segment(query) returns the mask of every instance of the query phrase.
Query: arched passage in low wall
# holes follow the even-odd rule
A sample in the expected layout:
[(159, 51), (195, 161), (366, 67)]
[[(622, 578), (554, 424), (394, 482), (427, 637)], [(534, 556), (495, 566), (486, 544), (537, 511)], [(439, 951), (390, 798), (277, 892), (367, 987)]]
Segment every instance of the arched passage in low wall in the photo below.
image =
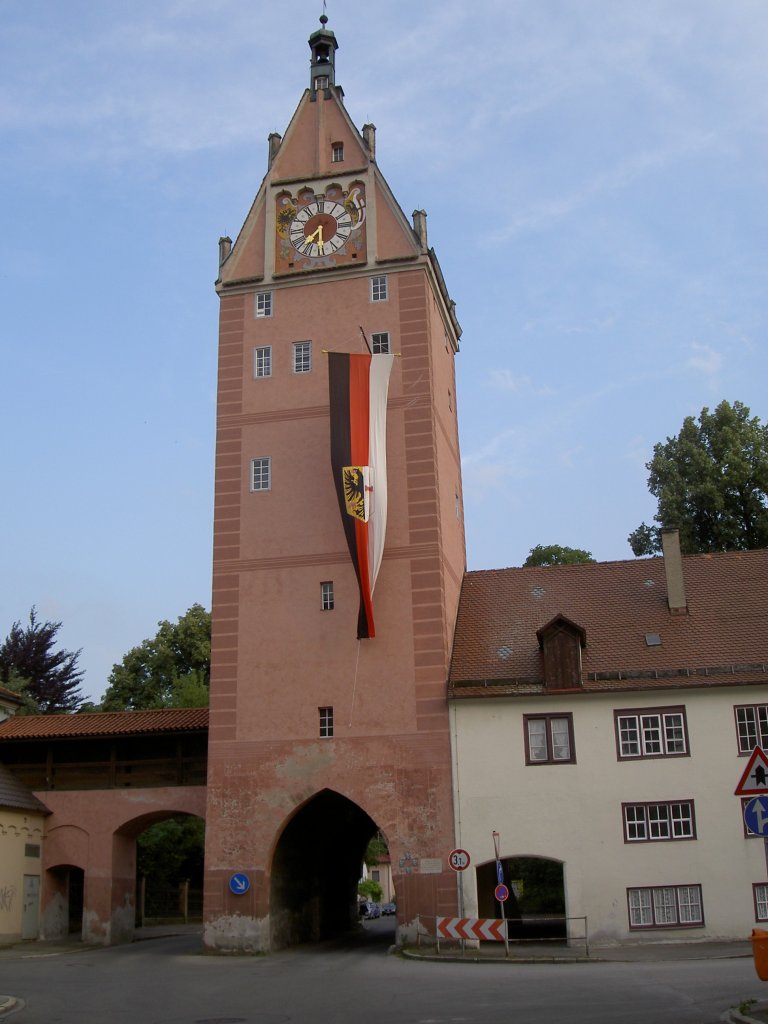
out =
[(183, 813), (205, 818), (206, 788), (201, 786), (125, 790), (45, 791), (36, 794), (50, 810), (43, 847), (43, 881), (41, 907), (41, 937), (47, 939), (60, 938), (68, 932), (70, 915), (64, 906), (65, 894), (63, 887), (64, 869), (81, 869), (84, 874), (82, 939), (91, 943), (113, 944), (131, 941), (135, 928), (136, 839), (149, 825)]

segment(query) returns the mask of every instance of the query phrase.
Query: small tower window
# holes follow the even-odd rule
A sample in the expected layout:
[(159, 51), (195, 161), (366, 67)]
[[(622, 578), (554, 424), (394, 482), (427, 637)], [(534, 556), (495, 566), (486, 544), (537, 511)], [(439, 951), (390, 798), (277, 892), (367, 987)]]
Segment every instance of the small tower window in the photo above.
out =
[(321, 707), (318, 709), (319, 713), (319, 732), (320, 738), (331, 738), (334, 734), (333, 711), (333, 706), (329, 707)]
[(382, 275), (371, 278), (371, 300), (375, 302), (382, 301), (386, 301), (388, 297), (387, 276)]
[(344, 158), (344, 146), (342, 142), (334, 142), (332, 145), (332, 162), (341, 162)]
[(311, 372), (312, 365), (311, 352), (311, 341), (295, 342), (293, 348), (293, 369), (294, 373), (307, 373)]
[(252, 460), (251, 467), (251, 492), (271, 490), (271, 457), (260, 457)]
[(325, 581), (321, 583), (321, 608), (325, 611), (334, 609), (334, 590), (332, 581)]
[(272, 317), (272, 291), (256, 292), (254, 314), (256, 318), (268, 317)]
[(388, 332), (372, 333), (372, 350), (374, 354), (390, 353), (390, 336)]
[(271, 346), (259, 346), (254, 349), (254, 378), (261, 378), (270, 377), (272, 374), (272, 351)]

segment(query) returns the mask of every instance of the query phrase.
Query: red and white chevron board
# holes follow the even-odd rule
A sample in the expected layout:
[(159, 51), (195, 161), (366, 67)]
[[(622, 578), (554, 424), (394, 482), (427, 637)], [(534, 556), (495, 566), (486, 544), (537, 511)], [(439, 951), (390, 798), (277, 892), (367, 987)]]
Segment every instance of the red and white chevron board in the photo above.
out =
[(500, 919), (483, 919), (448, 917), (437, 917), (436, 922), (437, 934), (438, 938), (453, 939), (471, 939), (489, 941), (504, 941), (505, 936), (504, 931), (505, 921)]

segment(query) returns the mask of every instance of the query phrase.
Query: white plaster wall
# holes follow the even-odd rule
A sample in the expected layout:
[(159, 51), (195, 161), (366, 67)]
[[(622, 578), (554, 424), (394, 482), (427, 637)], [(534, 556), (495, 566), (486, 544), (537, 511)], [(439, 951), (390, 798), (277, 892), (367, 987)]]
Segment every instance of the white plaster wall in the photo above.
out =
[[(740, 801), (733, 793), (747, 762), (738, 752), (733, 706), (765, 700), (763, 689), (745, 687), (590, 696), (455, 701), (451, 708), (457, 844), (469, 851), (474, 866), (493, 859), (492, 830), (500, 832), (501, 856), (541, 856), (563, 861), (568, 916), (587, 916), (590, 937), (594, 942), (683, 941), (718, 938), (747, 939), (755, 923), (752, 882), (766, 882), (766, 854), (763, 839), (744, 837)], [(686, 707), (690, 756), (618, 762), (617, 758), (613, 710), (678, 705)], [(705, 927), (629, 931), (626, 890), (635, 886), (701, 884)], [(624, 843), (621, 802), (663, 801), (694, 800), (697, 840)], [(525, 766), (524, 714), (556, 714), (572, 712), (576, 764)], [(466, 915), (476, 912), (475, 875), (471, 867), (463, 876)]]

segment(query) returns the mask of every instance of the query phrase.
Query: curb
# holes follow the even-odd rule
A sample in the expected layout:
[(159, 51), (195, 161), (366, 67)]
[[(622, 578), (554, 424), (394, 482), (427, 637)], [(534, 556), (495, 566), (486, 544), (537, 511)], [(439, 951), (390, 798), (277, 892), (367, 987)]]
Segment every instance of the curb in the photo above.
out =
[(18, 1002), (16, 998), (11, 996), (0, 995), (0, 1016), (9, 1013), (17, 1008)]

